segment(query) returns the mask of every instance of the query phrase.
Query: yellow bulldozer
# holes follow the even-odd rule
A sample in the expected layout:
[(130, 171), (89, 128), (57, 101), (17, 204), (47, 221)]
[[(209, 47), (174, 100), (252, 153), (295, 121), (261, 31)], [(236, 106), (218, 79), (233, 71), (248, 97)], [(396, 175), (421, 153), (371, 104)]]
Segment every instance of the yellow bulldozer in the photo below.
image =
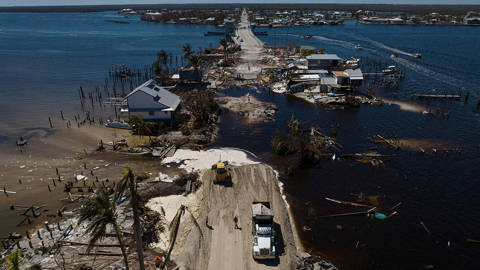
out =
[(232, 183), (230, 171), (230, 168), (227, 167), (229, 163), (220, 161), (219, 162), (213, 165), (211, 169), (215, 171), (215, 178), (213, 182), (216, 184), (231, 185)]

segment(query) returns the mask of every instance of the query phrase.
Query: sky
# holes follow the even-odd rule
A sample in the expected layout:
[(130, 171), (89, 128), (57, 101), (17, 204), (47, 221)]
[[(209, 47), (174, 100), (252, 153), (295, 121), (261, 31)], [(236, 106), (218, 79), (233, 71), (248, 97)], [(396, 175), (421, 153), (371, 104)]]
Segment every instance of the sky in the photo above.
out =
[[(292, 0), (0, 0), (0, 6), (33, 6), (48, 5), (52, 6), (57, 5), (99, 5), (122, 4), (159, 4), (172, 3), (176, 4), (199, 3), (293, 3)], [(476, 4), (480, 5), (480, 0), (298, 0), (293, 2), (300, 3), (336, 3), (340, 4), (345, 3), (394, 4), (471, 4)]]

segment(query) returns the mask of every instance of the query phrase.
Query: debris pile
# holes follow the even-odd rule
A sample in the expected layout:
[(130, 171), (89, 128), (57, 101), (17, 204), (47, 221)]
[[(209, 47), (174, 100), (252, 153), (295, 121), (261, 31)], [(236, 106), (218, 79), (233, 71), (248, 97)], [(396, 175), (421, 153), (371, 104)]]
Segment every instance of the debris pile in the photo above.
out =
[(300, 270), (337, 270), (337, 268), (331, 263), (327, 261), (319, 259), (320, 258), (315, 258), (308, 253), (306, 252), (298, 252), (296, 256), (296, 265), (295, 269)]
[(278, 109), (274, 104), (263, 102), (254, 97), (249, 94), (239, 97), (223, 97), (217, 98), (221, 107), (237, 113), (243, 116), (247, 119), (249, 123), (253, 123), (273, 121), (275, 113)]

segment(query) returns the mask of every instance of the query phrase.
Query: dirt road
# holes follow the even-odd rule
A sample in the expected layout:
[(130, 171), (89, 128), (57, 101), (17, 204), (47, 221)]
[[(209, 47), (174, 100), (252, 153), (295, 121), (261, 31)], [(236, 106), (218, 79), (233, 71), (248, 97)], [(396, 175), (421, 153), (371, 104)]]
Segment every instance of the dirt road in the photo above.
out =
[[(204, 173), (202, 178), (203, 188), (203, 194), (198, 194), (201, 202), (201, 215), (198, 220), (202, 233), (196, 228), (192, 229), (183, 248), (182, 253), (176, 258), (176, 262), (183, 266), (179, 269), (283, 269), (292, 269), (296, 250), (295, 241), (286, 207), (281, 196), (276, 178), (272, 169), (262, 164), (232, 167), (232, 175), (233, 187), (227, 187), (220, 185), (215, 185), (211, 182), (214, 176), (213, 170)], [(252, 248), (253, 238), (252, 234), (251, 205), (252, 201), (271, 201), (275, 221), (277, 228), (277, 241), (276, 246), (279, 256), (277, 260), (263, 261), (255, 261), (252, 257)], [(234, 216), (238, 217), (241, 230), (234, 229)], [(211, 229), (207, 228), (204, 220), (207, 215)]]

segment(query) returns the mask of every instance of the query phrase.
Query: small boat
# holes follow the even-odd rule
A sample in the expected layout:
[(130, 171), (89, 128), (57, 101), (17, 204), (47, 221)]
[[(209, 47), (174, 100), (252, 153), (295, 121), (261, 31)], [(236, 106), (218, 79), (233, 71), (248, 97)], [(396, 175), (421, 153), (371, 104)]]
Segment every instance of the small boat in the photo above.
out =
[(362, 48), (358, 43), (356, 46), (355, 44), (355, 49), (358, 50), (362, 50)]
[(414, 59), (415, 58), (419, 58), (417, 59), (422, 58), (422, 55), (418, 53), (417, 53), (413, 54)]
[(391, 74), (397, 72), (395, 71), (399, 71), (398, 70), (396, 66), (388, 66), (387, 69), (382, 70), (382, 73), (385, 74)]
[(110, 128), (125, 129), (129, 130), (132, 129), (129, 124), (123, 121), (113, 121), (107, 120), (107, 124), (106, 122), (105, 126)]
[(397, 54), (391, 54), (390, 58), (397, 58), (398, 57)]
[(24, 137), (20, 137), (16, 142), (16, 145), (19, 146), (24, 146), (28, 144), (28, 140), (24, 139), (22, 138)]
[(306, 34), (305, 36), (304, 34), (304, 39), (308, 39), (312, 38), (312, 35), (310, 34)]

